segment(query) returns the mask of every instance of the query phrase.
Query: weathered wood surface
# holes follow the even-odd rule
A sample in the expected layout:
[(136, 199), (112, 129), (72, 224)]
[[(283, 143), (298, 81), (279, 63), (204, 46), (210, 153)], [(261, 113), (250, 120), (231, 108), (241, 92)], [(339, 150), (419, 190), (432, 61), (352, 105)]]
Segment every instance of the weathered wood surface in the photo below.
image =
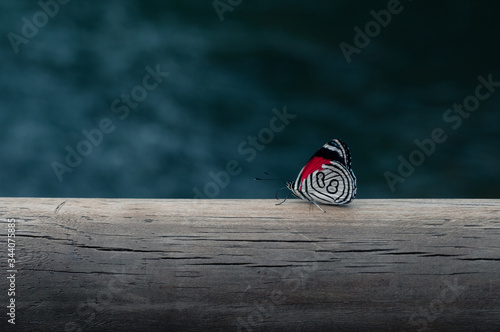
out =
[[(291, 200), (277, 207), (273, 200), (168, 200), (0, 198), (2, 249), (1, 305), (7, 313), (6, 218), (16, 218), (16, 331), (246, 331), (272, 330), (285, 331), (500, 331), (500, 200), (356, 200), (350, 205), (341, 207), (325, 206), (325, 214), (310, 203)], [(2, 312), (2, 329), (14, 327), (7, 323)]]

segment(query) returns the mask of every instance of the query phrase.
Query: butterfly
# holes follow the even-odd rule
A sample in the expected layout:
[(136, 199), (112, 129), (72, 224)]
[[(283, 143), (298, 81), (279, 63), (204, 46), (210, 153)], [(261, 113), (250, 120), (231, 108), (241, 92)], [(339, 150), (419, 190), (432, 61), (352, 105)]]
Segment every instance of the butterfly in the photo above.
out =
[(351, 157), (349, 149), (345, 143), (339, 139), (332, 139), (321, 147), (309, 160), (299, 173), (295, 181), (285, 182), (286, 186), (295, 197), (313, 202), (321, 211), (325, 212), (317, 203), (332, 205), (347, 204), (353, 200), (357, 192), (356, 178), (351, 167)]

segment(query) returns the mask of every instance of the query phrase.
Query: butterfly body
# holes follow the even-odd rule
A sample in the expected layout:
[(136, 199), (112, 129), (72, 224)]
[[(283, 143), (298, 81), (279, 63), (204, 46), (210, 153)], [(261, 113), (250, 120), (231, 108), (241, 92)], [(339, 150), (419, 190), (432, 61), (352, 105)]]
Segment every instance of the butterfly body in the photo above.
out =
[(296, 181), (291, 181), (286, 183), (287, 188), (298, 198), (310, 201), (317, 205), (317, 203), (332, 205), (346, 204), (352, 201), (356, 194), (357, 187), (356, 182), (356, 178), (351, 168), (351, 159), (350, 152), (346, 144), (342, 141), (338, 139), (333, 139), (322, 146), (309, 160), (299, 173)]

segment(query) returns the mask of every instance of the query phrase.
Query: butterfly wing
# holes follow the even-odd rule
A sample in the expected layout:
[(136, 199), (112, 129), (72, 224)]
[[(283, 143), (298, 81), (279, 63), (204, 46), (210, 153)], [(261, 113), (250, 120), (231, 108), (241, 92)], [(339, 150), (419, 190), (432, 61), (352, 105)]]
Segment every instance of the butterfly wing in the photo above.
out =
[(313, 155), (300, 172), (293, 186), (293, 191), (296, 196), (300, 198), (325, 204), (345, 204), (350, 202), (355, 196), (357, 188), (356, 183), (356, 178), (351, 168), (351, 158), (349, 150), (346, 144), (338, 139), (334, 139), (328, 142)]

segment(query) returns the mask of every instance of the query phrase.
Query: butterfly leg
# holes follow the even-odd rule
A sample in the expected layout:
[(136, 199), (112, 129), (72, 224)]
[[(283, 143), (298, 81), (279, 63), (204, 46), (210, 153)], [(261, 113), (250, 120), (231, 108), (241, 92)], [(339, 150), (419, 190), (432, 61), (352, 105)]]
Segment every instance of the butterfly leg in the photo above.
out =
[(310, 201), (313, 203), (322, 211), (325, 213), (327, 212), (321, 208), (315, 201)]

